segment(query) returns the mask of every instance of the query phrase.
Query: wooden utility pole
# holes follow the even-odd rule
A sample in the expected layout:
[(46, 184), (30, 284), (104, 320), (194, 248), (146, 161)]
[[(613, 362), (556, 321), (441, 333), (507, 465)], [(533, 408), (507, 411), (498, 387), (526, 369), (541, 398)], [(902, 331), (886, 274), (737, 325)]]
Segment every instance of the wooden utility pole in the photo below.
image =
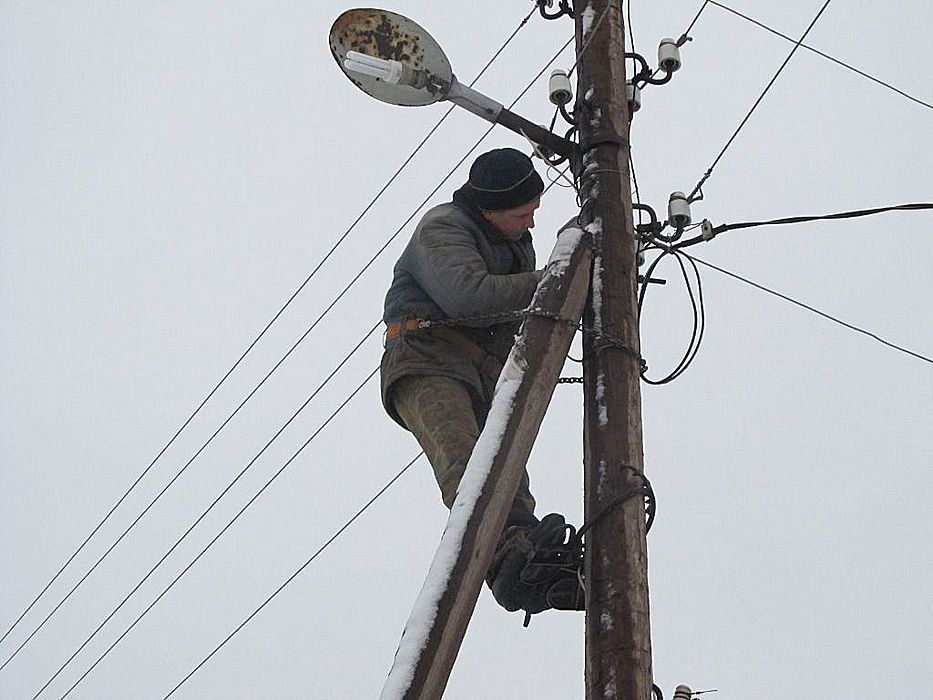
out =
[(588, 329), (584, 336), (584, 406), (585, 520), (598, 519), (587, 535), (585, 570), (587, 589), (585, 676), (587, 699), (649, 700), (652, 690), (652, 681), (644, 501), (640, 495), (615, 504), (625, 494), (632, 491), (643, 471), (637, 293), (637, 247), (634, 232), (629, 174), (629, 112), (626, 95), (623, 18), (619, 0), (589, 0), (575, 3), (578, 80), (575, 114), (583, 156), (581, 171), (582, 220), (593, 234), (593, 273), (590, 297), (583, 321)]

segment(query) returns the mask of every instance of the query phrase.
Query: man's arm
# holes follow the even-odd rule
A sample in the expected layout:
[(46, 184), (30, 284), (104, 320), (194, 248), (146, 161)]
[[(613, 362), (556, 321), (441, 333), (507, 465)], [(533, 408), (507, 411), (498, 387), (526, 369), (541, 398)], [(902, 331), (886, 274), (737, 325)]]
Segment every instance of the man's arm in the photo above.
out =
[(530, 301), (542, 273), (535, 271), (507, 274), (492, 274), (477, 247), (473, 234), (445, 219), (439, 219), (426, 223), (419, 232), (418, 245), (414, 247), (413, 266), (409, 271), (423, 289), (450, 319), (485, 315), (525, 308)]

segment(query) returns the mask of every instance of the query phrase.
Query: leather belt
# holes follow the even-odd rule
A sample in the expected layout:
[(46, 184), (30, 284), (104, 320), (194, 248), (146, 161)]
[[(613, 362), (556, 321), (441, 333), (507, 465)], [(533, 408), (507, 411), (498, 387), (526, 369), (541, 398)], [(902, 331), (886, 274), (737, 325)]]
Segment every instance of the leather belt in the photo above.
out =
[(420, 319), (410, 318), (403, 321), (387, 324), (386, 335), (386, 342), (396, 340), (403, 332), (420, 331), (429, 332), (436, 337), (443, 339), (458, 347), (477, 369), (484, 375), (495, 383), (502, 369), (502, 365), (497, 358), (489, 354), (477, 344), (453, 328), (442, 326), (422, 326)]
[(419, 319), (411, 318), (403, 321), (392, 323), (387, 325), (386, 336), (386, 341), (391, 341), (396, 339), (404, 332), (419, 330), (421, 328)]

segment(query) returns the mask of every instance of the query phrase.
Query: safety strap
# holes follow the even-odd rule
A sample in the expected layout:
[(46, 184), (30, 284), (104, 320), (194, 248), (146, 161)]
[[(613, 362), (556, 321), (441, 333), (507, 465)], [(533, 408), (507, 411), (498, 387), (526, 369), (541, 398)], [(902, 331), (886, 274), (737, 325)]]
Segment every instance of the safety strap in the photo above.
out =
[(502, 364), (497, 358), (490, 354), (462, 333), (452, 328), (444, 326), (432, 326), (427, 329), (432, 335), (448, 341), (456, 346), (464, 353), (483, 375), (496, 382), (502, 370)]

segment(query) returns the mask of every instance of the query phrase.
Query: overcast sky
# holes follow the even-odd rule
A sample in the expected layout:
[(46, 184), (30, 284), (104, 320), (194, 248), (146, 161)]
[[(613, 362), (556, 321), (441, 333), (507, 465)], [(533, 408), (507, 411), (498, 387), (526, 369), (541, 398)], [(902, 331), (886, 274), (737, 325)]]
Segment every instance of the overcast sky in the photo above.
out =
[[(0, 3), (0, 339), (2, 374), (0, 441), (0, 625), (6, 630), (167, 442), (447, 109), (385, 106), (359, 91), (336, 69), (326, 34), (344, 5), (269, 1), (264, 3)], [(697, 360), (677, 382), (643, 388), (646, 468), (659, 502), (648, 550), (654, 673), (667, 698), (679, 682), (728, 700), (920, 697), (933, 683), (933, 555), (931, 549), (933, 366), (709, 269), (701, 269), (708, 327)], [(162, 698), (419, 451), (414, 439), (386, 418), (371, 380), (69, 697), (78, 698)], [(376, 698), (447, 518), (426, 462), (420, 461), (178, 691), (177, 698)], [(717, 224), (933, 200), (933, 111), (801, 48), (715, 169), (693, 214)], [(0, 697), (31, 698), (278, 430), (377, 321), (393, 263), (414, 227), (411, 223), (0, 675)], [(933, 354), (933, 213), (919, 212), (732, 232), (693, 250), (696, 255), (929, 357)], [(64, 573), (0, 646), (2, 664), (182, 467), (481, 136), (487, 125), (460, 110), (450, 117)], [(792, 44), (709, 4), (683, 50), (684, 67), (667, 86), (647, 88), (631, 134), (643, 200), (663, 210), (671, 190), (692, 190), (785, 57)], [(444, 698), (583, 698), (583, 614), (545, 612), (526, 629), (483, 591)], [(379, 362), (381, 343), (374, 334), (41, 696), (60, 697), (339, 406)], [(931, 4), (834, 0), (806, 42), (931, 104)], [(532, 8), (533, 2), (411, 2), (388, 5), (425, 26), (444, 47), (459, 79), (469, 82)], [(578, 525), (582, 516), (581, 390), (559, 385), (528, 468), (541, 514), (558, 510)], [(508, 105), (573, 33), (571, 20), (547, 22), (535, 15), (476, 87)], [(642, 323), (643, 352), (655, 377), (676, 363), (690, 334), (689, 302), (674, 265), (659, 270), (671, 283), (651, 289)], [(636, 46), (654, 64), (658, 40), (684, 32), (700, 0), (665, 0), (631, 7)], [(799, 37), (823, 2), (739, 0), (735, 7), (786, 34)], [(539, 261), (547, 260), (557, 227), (576, 211), (572, 192), (555, 187), (545, 196), (534, 234)], [(515, 109), (536, 123), (551, 121), (545, 74)], [(467, 175), (461, 167), (430, 202), (444, 202)], [(525, 146), (498, 129), (480, 147)], [(570, 49), (554, 65), (572, 66)]]

